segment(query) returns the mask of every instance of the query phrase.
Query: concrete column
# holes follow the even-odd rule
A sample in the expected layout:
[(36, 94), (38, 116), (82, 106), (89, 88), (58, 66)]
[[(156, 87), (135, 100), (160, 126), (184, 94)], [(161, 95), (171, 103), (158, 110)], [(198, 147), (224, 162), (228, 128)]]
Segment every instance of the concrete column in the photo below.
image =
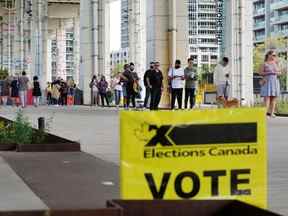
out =
[(47, 32), (48, 26), (48, 2), (44, 0), (32, 0), (32, 16), (31, 33), (31, 37), (32, 69), (32, 73), (30, 74), (30, 78), (35, 75), (39, 76), (40, 83), (42, 88), (45, 88), (47, 76), (47, 42), (48, 30)]
[[(80, 87), (84, 93), (84, 103), (89, 105), (90, 101), (90, 90), (89, 85), (91, 78), (93, 74), (98, 75), (105, 75), (109, 80), (110, 68), (110, 58), (109, 35), (109, 5), (106, 1), (88, 0), (81, 0), (80, 5), (80, 78)], [(98, 17), (98, 26), (95, 26), (95, 20), (92, 19)], [(96, 11), (91, 9), (93, 5), (99, 9)], [(96, 39), (95, 31), (98, 31), (98, 42)], [(98, 49), (98, 59), (96, 59), (95, 53), (97, 54)]]
[(91, 99), (90, 98), (90, 92), (89, 83), (93, 74), (95, 73), (93, 70), (93, 48), (94, 44), (92, 42), (93, 40), (91, 31), (92, 15), (92, 11), (91, 9), (92, 5), (91, 1), (83, 0), (81, 0), (80, 5), (80, 75), (79, 79), (80, 79), (79, 85), (80, 83), (80, 88), (83, 90), (84, 104), (89, 104)]
[(167, 78), (169, 65), (174, 63), (174, 59), (180, 59), (183, 63), (184, 66), (189, 53), (188, 50), (188, 18), (187, 5), (185, 0), (177, 0), (177, 5), (175, 0), (156, 0), (158, 1), (151, 0), (147, 0), (147, 29), (150, 29), (147, 32), (147, 63), (151, 61), (159, 61), (161, 64), (161, 69), (165, 78), (164, 85), (165, 90), (163, 94), (161, 103), (163, 107), (169, 107), (170, 102), (170, 98), (167, 89)]
[(144, 75), (144, 73), (147, 67), (146, 62), (146, 0), (130, 0), (128, 1), (129, 23), (129, 28), (128, 26), (129, 33), (129, 61), (135, 63), (135, 70), (138, 74), (138, 76), (142, 79)]
[(110, 79), (110, 40), (109, 42), (110, 34), (110, 6), (109, 1), (99, 1), (99, 8), (98, 6), (99, 12), (98, 16), (99, 24), (98, 40), (99, 50), (99, 57), (98, 61), (99, 65), (98, 70), (98, 75), (105, 75), (108, 82)]
[[(46, 82), (52, 82), (52, 40), (53, 39), (49, 38), (47, 40), (47, 57), (46, 74)], [(46, 85), (41, 87), (44, 89), (46, 86)]]
[(253, 12), (252, 1), (240, 0), (228, 0), (224, 2), (226, 3), (225, 8), (226, 13), (224, 22), (225, 30), (224, 52), (223, 55), (227, 56), (230, 60), (229, 68), (232, 74), (231, 80), (232, 84), (231, 92), (231, 96), (240, 100), (246, 105), (253, 105), (253, 25), (251, 17)]
[(57, 26), (56, 32), (57, 50), (57, 77), (61, 77), (62, 79), (66, 80), (66, 37), (65, 20), (63, 19), (59, 19), (58, 28)]

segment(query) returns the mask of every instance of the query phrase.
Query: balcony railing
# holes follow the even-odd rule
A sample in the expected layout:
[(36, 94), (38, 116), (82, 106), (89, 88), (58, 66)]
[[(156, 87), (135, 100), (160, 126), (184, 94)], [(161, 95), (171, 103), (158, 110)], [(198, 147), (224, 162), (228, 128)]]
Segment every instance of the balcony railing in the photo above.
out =
[(271, 4), (271, 8), (272, 10), (276, 10), (284, 8), (287, 8), (288, 6), (288, 0), (280, 0), (276, 1)]
[(265, 22), (259, 22), (254, 24), (254, 29), (258, 29), (265, 28)]
[(265, 15), (265, 8), (260, 8), (262, 9), (255, 9), (253, 13), (254, 17), (256, 16)]

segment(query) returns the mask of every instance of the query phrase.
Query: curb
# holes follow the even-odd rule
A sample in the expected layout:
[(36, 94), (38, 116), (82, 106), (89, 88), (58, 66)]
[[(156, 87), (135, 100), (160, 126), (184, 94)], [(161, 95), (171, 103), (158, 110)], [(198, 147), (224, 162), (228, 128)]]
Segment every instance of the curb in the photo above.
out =
[(276, 114), (277, 117), (288, 117), (288, 114)]

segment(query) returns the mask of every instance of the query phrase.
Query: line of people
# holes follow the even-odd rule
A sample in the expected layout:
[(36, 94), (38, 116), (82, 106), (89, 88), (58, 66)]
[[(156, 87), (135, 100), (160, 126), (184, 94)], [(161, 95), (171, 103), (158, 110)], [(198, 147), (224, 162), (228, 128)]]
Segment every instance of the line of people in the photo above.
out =
[[(171, 109), (175, 109), (176, 101), (178, 104), (178, 108), (182, 110), (183, 92), (185, 88), (185, 94), (184, 105), (185, 109), (189, 108), (189, 104), (191, 110), (195, 105), (195, 97), (198, 77), (196, 68), (193, 67), (193, 59), (189, 57), (188, 61), (188, 65), (184, 70), (181, 66), (181, 61), (176, 59), (174, 67), (171, 65), (169, 69), (168, 76), (169, 86), (168, 84), (169, 91), (171, 95)], [(150, 62), (150, 69), (145, 72), (144, 79), (144, 84), (146, 88), (146, 94), (144, 102), (144, 107), (148, 107), (149, 100), (150, 98), (150, 106), (149, 106), (151, 110), (158, 110), (163, 90), (163, 75), (160, 69), (159, 70), (160, 64), (159, 62)]]
[[(30, 82), (28, 77), (27, 76), (25, 71), (23, 71), (21, 75), (22, 76), (10, 76), (5, 79), (2, 83), (0, 90), (0, 97), (1, 95), (0, 101), (4, 106), (8, 104), (8, 100), (10, 99), (13, 106), (17, 106), (21, 105), (22, 108), (25, 108), (27, 105), (27, 96), (29, 88)], [(32, 89), (33, 103), (36, 107), (37, 106), (39, 105), (40, 98), (42, 94), (41, 95), (41, 90), (39, 81), (37, 76), (33, 76), (33, 85)]]
[(76, 86), (75, 82), (71, 79), (70, 78), (67, 82), (63, 79), (59, 77), (52, 82), (51, 83), (49, 82), (48, 81), (46, 90), (47, 104), (50, 105), (55, 105), (57, 106), (62, 105), (60, 106), (73, 105), (74, 103), (74, 98)]

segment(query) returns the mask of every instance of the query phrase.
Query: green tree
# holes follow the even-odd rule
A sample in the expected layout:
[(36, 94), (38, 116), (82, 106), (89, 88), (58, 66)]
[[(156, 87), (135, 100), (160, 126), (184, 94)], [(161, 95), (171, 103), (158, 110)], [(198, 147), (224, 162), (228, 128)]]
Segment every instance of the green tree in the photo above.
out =
[(267, 39), (266, 39), (264, 43), (262, 44), (257, 45), (254, 49), (253, 57), (254, 59), (254, 72), (258, 73), (262, 64), (263, 64), (266, 52), (270, 50), (275, 50), (278, 54), (279, 64), (282, 74), (280, 77), (281, 89), (287, 89), (287, 78), (288, 64), (287, 60), (288, 54), (288, 38), (280, 37), (271, 37)]
[(279, 55), (279, 61), (282, 72), (287, 70), (286, 61), (286, 55), (288, 43), (287, 39), (282, 37), (269, 37), (271, 38), (267, 38), (263, 44), (256, 45), (253, 52), (254, 66), (253, 68), (255, 73), (259, 72), (261, 65), (263, 64), (266, 52), (270, 50), (275, 50)]
[(120, 63), (116, 65), (115, 66), (113, 69), (112, 67), (111, 76), (114, 77), (120, 72), (124, 72), (123, 71), (124, 64), (122, 63)]

